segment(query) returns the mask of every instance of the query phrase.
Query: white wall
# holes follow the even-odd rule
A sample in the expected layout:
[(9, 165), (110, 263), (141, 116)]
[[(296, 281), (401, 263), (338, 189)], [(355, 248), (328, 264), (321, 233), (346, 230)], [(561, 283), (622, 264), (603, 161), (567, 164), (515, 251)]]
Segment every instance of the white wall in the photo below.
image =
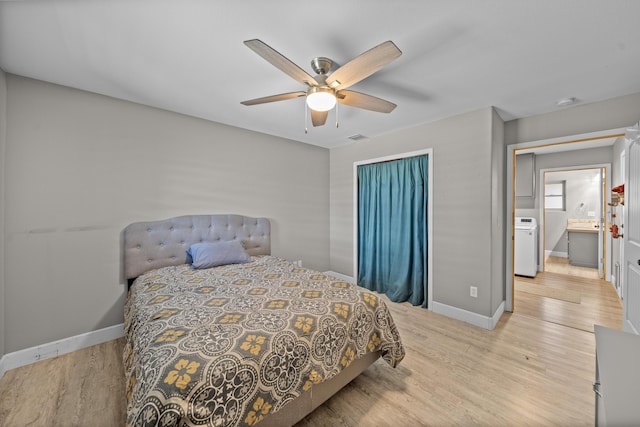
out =
[(11, 352), (121, 323), (125, 290), (120, 277), (120, 233), (128, 223), (187, 214), (235, 213), (270, 218), (272, 223), (272, 251), (274, 255), (303, 260), (305, 265), (322, 270), (329, 268), (329, 152), (325, 149), (222, 125), (93, 94), (7, 74), (8, 133), (6, 143), (6, 203), (3, 211), (6, 223), (5, 284), (5, 353)]
[[(331, 269), (349, 276), (353, 274), (353, 162), (429, 148), (433, 148), (434, 174), (434, 194), (429, 201), (433, 207), (433, 242), (429, 242), (433, 255), (433, 294), (434, 302), (461, 309), (487, 317), (492, 315), (492, 295), (495, 291), (492, 274), (492, 252), (503, 248), (503, 228), (492, 228), (494, 212), (499, 216), (503, 195), (502, 185), (504, 174), (504, 146), (502, 142), (502, 121), (490, 107), (481, 110), (388, 134), (377, 138), (358, 142), (331, 150), (331, 228)], [(478, 298), (469, 297), (470, 285), (478, 286)], [(498, 127), (499, 145), (493, 143), (494, 127)], [(503, 285), (497, 277), (496, 285), (501, 301)], [(497, 253), (499, 268), (504, 269), (502, 253)], [(498, 243), (492, 240), (498, 236)]]

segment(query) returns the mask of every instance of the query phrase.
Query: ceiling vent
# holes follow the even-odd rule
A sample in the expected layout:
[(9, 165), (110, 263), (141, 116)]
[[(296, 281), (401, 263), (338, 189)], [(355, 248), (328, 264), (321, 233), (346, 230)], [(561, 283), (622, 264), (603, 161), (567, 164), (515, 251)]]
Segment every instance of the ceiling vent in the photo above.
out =
[(354, 141), (368, 140), (369, 138), (363, 135), (359, 134), (354, 134), (356, 135), (349, 136), (348, 138)]
[(559, 107), (565, 107), (573, 105), (577, 103), (579, 101), (574, 97), (570, 97), (568, 98), (564, 98), (557, 101), (556, 104)]

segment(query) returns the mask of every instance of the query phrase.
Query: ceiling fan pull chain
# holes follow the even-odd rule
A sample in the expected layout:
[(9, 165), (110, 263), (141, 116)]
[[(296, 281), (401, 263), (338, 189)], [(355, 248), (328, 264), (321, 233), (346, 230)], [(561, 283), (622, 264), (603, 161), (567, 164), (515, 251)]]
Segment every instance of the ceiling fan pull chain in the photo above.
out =
[(336, 116), (335, 114), (336, 120), (336, 128), (339, 128), (339, 122), (338, 117), (339, 109), (339, 105), (340, 104), (336, 103)]
[(307, 122), (308, 124), (308, 117), (307, 119), (308, 113), (308, 107), (306, 102), (304, 103), (305, 105), (304, 115), (305, 117), (305, 134), (309, 133), (308, 132), (308, 127)]

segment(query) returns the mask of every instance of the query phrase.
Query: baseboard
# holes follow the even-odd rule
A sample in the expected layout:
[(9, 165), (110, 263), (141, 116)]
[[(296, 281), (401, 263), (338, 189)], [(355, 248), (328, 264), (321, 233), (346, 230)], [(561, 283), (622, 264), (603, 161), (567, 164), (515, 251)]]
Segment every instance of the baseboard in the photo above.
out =
[(637, 335), (639, 335), (640, 333), (638, 330), (636, 330), (632, 323), (629, 319), (625, 319), (627, 320), (623, 320), (622, 330), (625, 332), (631, 333)]
[(482, 315), (459, 308), (451, 306), (434, 301), (432, 311), (439, 314), (469, 323), (482, 328), (490, 330), (494, 329), (504, 311), (505, 304), (503, 300), (498, 308), (491, 317)]
[(499, 321), (502, 315), (505, 311), (505, 301), (502, 301), (499, 306), (496, 310), (491, 318), (491, 322), (490, 325), (489, 330), (493, 330)]
[(355, 281), (353, 277), (349, 276), (339, 273), (331, 271), (326, 271), (322, 274), (330, 275), (350, 283), (355, 283)]
[[(505, 303), (503, 300), (495, 312), (491, 317), (481, 315), (462, 309), (433, 301), (433, 306), (432, 311), (436, 313), (440, 314), (478, 326), (489, 330), (493, 330), (497, 324), (505, 310)], [(352, 283), (355, 283), (354, 278), (343, 274), (331, 271), (325, 271), (324, 274), (331, 275), (342, 280)]]
[(551, 256), (563, 258), (568, 258), (568, 252), (555, 251), (549, 250), (545, 250), (545, 256), (547, 257)]
[(119, 324), (113, 326), (71, 337), (29, 348), (6, 354), (0, 360), (0, 378), (9, 370), (54, 357), (122, 337), (124, 334), (124, 324)]

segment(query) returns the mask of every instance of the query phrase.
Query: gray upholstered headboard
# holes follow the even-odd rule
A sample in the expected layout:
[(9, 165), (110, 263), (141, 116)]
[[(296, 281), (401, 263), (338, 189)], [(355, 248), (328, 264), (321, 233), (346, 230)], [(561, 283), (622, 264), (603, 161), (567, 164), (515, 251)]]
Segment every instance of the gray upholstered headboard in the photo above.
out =
[(137, 277), (147, 271), (162, 267), (183, 264), (187, 262), (187, 250), (191, 244), (201, 242), (210, 242), (236, 240), (241, 240), (249, 255), (270, 255), (270, 221), (265, 218), (254, 218), (237, 215), (193, 215), (178, 217), (157, 221), (132, 223), (123, 230), (123, 267), (125, 279), (131, 279)]

